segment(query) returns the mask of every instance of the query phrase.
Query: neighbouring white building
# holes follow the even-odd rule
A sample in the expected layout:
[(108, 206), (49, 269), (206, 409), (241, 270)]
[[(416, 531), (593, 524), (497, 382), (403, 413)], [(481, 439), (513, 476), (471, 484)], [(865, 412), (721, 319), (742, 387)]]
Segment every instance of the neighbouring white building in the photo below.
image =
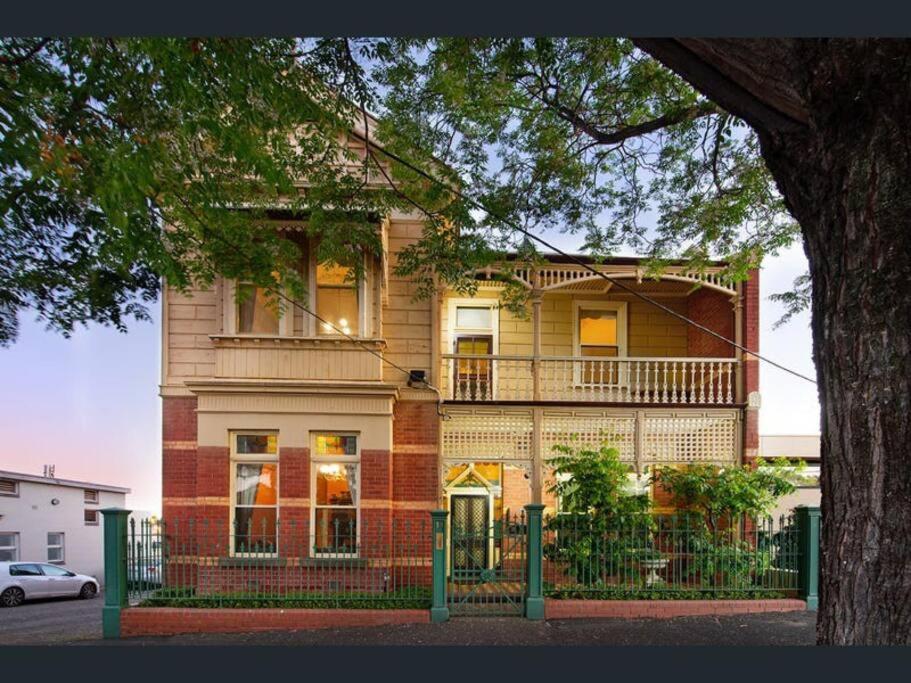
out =
[(64, 566), (72, 571), (95, 577), (100, 583), (104, 583), (103, 556), (103, 522), (100, 510), (109, 507), (125, 507), (125, 496), (131, 489), (109, 485), (25, 474), (0, 470), (0, 560), (48, 562)]
[(806, 468), (802, 473), (795, 492), (780, 499), (773, 514), (777, 517), (800, 505), (819, 506), (821, 498), (819, 483), (821, 460), (819, 435), (760, 435), (759, 456), (767, 460), (785, 458), (796, 462), (801, 461), (806, 462)]

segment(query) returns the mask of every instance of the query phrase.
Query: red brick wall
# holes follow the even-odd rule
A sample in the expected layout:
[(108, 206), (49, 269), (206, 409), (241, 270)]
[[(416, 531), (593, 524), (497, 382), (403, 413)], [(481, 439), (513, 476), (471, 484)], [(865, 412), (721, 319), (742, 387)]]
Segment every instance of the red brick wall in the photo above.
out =
[(503, 466), (503, 489), (502, 498), (504, 512), (508, 509), (510, 516), (522, 515), (524, 511), (524, 506), (531, 502), (530, 479), (526, 478), (526, 469)]
[[(729, 339), (734, 339), (734, 309), (728, 297), (716, 291), (701, 288), (688, 297), (688, 309), (687, 314), (690, 318)], [(734, 347), (690, 325), (687, 328), (687, 346), (689, 357), (723, 358), (730, 358), (735, 356)]]
[[(162, 495), (164, 499), (196, 497), (196, 488), (197, 461), (196, 454), (197, 430), (196, 397), (163, 397), (162, 402)], [(163, 509), (164, 519), (177, 519), (186, 516), (187, 509), (169, 505), (166, 499)]]
[[(752, 351), (760, 352), (759, 343), (759, 324), (760, 284), (759, 269), (750, 270), (750, 278), (744, 283), (743, 290), (743, 332), (744, 346)], [(759, 410), (746, 410), (744, 421), (744, 457), (747, 461), (757, 456), (759, 447)], [(745, 398), (749, 396), (750, 392), (759, 391), (759, 361), (745, 354), (744, 367), (744, 388)]]

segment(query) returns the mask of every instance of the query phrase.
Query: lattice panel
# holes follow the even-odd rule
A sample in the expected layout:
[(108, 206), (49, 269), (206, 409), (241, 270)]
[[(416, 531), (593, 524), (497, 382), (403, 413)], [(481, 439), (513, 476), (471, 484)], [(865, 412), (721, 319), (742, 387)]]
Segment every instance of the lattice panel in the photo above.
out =
[(604, 443), (619, 449), (621, 460), (635, 462), (636, 420), (634, 416), (594, 415), (545, 415), (542, 427), (542, 457), (546, 459), (558, 456), (553, 450), (554, 445), (582, 446), (596, 450)]
[(723, 464), (737, 461), (736, 445), (737, 421), (735, 415), (704, 415), (700, 416), (646, 416), (645, 425), (643, 463), (660, 463), (665, 464), (680, 463), (705, 462)]
[(514, 413), (510, 412), (494, 413), (465, 413), (449, 412), (450, 418), (442, 422), (442, 454), (444, 459), (481, 460), (526, 460), (532, 458), (532, 439), (533, 421), (531, 413)]

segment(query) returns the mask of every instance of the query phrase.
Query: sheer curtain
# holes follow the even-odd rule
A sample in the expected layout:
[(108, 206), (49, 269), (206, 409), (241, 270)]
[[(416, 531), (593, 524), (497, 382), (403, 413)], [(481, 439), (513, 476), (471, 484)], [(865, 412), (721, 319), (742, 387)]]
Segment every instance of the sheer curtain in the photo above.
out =
[(258, 487), (264, 466), (261, 464), (238, 464), (236, 475), (236, 504), (248, 506), (255, 504)]
[(351, 497), (352, 505), (357, 506), (358, 502), (358, 494), (357, 481), (358, 465), (356, 464), (344, 464), (349, 492)]

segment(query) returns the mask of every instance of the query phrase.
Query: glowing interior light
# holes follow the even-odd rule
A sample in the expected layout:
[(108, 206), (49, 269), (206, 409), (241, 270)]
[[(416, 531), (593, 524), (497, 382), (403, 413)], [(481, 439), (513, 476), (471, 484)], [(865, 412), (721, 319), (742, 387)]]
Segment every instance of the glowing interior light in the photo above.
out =
[(349, 327), (343, 327), (342, 330), (344, 334), (350, 334), (351, 332), (351, 331)]
[(348, 328), (348, 323), (347, 319), (343, 318), (339, 319), (339, 325), (344, 328)]
[(331, 324), (327, 323), (323, 323), (323, 325), (322, 326), (325, 331), (330, 331), (333, 329), (332, 328)]
[(339, 465), (332, 464), (328, 465), (319, 465), (319, 472), (324, 475), (331, 476), (337, 476), (341, 474), (341, 468)]

